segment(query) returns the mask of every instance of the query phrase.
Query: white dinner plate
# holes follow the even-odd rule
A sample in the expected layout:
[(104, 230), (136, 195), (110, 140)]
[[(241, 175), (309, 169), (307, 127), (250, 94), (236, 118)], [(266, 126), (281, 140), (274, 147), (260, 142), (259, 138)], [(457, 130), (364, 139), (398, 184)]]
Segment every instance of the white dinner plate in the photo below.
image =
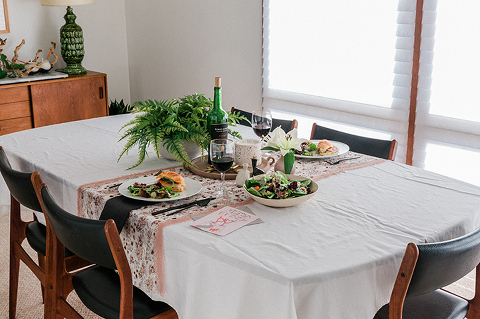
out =
[[(340, 150), (336, 153), (331, 155), (327, 155), (323, 156), (318, 154), (310, 156), (306, 155), (295, 154), (295, 157), (299, 158), (314, 159), (325, 159), (334, 157), (342, 155), (348, 152), (350, 147), (346, 144), (341, 142), (335, 141), (329, 141)], [(321, 140), (311, 140), (312, 143), (319, 144), (317, 143)]]
[(189, 178), (184, 178), (186, 185), (183, 191), (179, 193), (179, 196), (171, 198), (158, 199), (135, 196), (131, 195), (128, 187), (134, 184), (134, 182), (143, 183), (148, 185), (156, 182), (156, 176), (148, 176), (146, 177), (140, 177), (128, 180), (121, 184), (118, 189), (121, 195), (134, 199), (145, 201), (154, 202), (162, 202), (171, 201), (188, 198), (198, 193), (202, 190), (202, 185), (198, 182)]

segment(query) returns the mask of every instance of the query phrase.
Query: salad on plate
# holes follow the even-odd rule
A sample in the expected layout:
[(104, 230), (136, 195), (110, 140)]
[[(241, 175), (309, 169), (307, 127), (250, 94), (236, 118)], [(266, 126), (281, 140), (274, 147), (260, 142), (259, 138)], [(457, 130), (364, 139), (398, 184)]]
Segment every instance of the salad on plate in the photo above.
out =
[(164, 187), (159, 183), (150, 184), (148, 185), (143, 183), (133, 182), (135, 183), (127, 188), (132, 196), (137, 196), (147, 198), (159, 199), (168, 198), (178, 197), (180, 193), (172, 191), (172, 187)]
[(316, 143), (311, 141), (304, 142), (300, 145), (300, 149), (296, 149), (295, 152), (297, 155), (308, 156), (328, 156), (333, 155), (339, 152), (339, 148), (330, 141), (329, 140), (323, 139)]
[(270, 199), (286, 199), (304, 196), (312, 193), (310, 186), (312, 182), (310, 179), (298, 180), (289, 180), (287, 176), (281, 171), (277, 171), (272, 174), (266, 174), (261, 176), (260, 178), (256, 177), (246, 180), (244, 187), (251, 194), (260, 197)]
[(184, 190), (185, 184), (185, 180), (181, 175), (170, 171), (162, 172), (156, 176), (156, 181), (152, 184), (148, 184), (136, 182), (132, 185), (128, 187), (129, 192), (130, 190), (130, 195), (134, 196), (145, 197), (143, 198), (161, 199), (178, 197), (180, 192)]

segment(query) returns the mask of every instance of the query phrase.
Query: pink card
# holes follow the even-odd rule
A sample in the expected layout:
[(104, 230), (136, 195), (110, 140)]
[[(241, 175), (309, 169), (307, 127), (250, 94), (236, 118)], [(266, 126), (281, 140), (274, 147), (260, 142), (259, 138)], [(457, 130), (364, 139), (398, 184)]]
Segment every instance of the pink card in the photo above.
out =
[(197, 220), (191, 223), (191, 227), (192, 226), (201, 230), (212, 233), (217, 235), (222, 236), (226, 235), (244, 226), (257, 219), (259, 217), (252, 214), (247, 213), (241, 210), (227, 206), (220, 209)]

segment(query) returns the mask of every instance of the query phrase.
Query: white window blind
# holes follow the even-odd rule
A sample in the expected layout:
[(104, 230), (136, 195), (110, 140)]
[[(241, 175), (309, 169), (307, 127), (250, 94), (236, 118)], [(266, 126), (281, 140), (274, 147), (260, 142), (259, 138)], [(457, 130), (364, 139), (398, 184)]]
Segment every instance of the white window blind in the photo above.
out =
[(413, 164), (434, 171), (480, 185), (480, 171), (477, 167), (480, 160), (480, 23), (477, 19), (480, 14), (480, 0), (447, 1), (424, 0), (424, 18), (422, 34), (422, 43), (419, 90)]
[[(405, 157), (412, 74), (416, 0), (383, 1), (379, 0), (322, 0), (308, 1), (264, 0), (264, 108), (292, 113), (296, 117), (309, 116), (319, 124), (364, 135), (394, 138), (400, 141), (396, 159), (403, 162)], [(418, 91), (413, 156), (414, 165), (480, 185), (480, 171), (476, 166), (480, 159), (480, 24), (480, 0), (446, 1), (424, 0)], [(362, 128), (363, 132), (351, 128)]]
[[(360, 1), (344, 0), (330, 1), (326, 0), (274, 1), (264, 0), (264, 107), (268, 109), (277, 109), (318, 118), (317, 123), (335, 128), (339, 128), (321, 121), (341, 123), (359, 128), (367, 129), (372, 133), (366, 135), (398, 139), (400, 144), (397, 154), (397, 160), (405, 161), (408, 114), (412, 65), (414, 25), (415, 19), (415, 0), (392, 1), (376, 0), (366, 0)], [(359, 132), (352, 128), (349, 132)]]

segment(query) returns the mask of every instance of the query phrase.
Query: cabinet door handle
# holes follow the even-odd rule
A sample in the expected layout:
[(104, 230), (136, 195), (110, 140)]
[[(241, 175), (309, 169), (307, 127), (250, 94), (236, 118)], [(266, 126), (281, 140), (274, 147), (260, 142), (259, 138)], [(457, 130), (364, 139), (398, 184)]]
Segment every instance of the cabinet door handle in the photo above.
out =
[(104, 98), (104, 91), (103, 87), (99, 87), (99, 98), (102, 99)]

